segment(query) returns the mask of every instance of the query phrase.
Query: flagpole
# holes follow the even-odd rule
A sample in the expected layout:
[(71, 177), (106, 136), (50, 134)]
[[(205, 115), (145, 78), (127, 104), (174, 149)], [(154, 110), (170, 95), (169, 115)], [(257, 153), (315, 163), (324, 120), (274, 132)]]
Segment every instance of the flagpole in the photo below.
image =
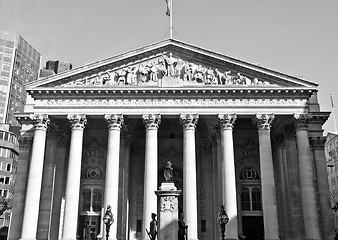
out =
[(333, 118), (334, 122), (335, 134), (337, 134), (337, 127), (335, 115), (334, 108), (334, 106), (332, 94), (330, 94), (331, 103), (332, 109)]
[(170, 0), (170, 17), (169, 15), (170, 23), (169, 29), (170, 33), (170, 39), (174, 38), (173, 37), (173, 0)]

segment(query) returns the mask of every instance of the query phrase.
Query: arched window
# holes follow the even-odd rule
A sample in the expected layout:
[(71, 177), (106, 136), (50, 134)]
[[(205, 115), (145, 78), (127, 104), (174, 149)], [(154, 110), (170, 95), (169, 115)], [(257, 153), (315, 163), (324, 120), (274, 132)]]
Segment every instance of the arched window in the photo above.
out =
[(247, 167), (242, 170), (239, 177), (241, 181), (242, 188), (241, 189), (241, 205), (242, 211), (262, 211), (261, 189), (260, 186), (260, 177), (259, 172), (255, 169), (251, 167)]

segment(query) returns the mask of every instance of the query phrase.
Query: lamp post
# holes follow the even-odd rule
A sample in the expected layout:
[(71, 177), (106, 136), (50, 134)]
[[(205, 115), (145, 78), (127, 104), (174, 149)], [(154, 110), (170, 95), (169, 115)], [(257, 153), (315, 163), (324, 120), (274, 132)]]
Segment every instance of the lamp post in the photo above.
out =
[(225, 238), (225, 232), (226, 224), (228, 223), (229, 219), (229, 218), (225, 210), (224, 205), (222, 205), (221, 208), (220, 212), (218, 214), (217, 221), (221, 228), (222, 236), (222, 240), (226, 239)]
[(106, 240), (108, 240), (109, 236), (110, 226), (113, 224), (114, 220), (113, 215), (111, 211), (111, 206), (109, 205), (108, 204), (107, 209), (104, 216), (103, 217), (103, 221), (106, 227)]

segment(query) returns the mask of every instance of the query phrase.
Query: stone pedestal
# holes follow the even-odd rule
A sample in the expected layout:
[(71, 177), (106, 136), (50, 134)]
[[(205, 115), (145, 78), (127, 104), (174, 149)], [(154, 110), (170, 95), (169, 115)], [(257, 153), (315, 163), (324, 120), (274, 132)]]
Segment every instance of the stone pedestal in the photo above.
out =
[(173, 182), (163, 182), (160, 187), (160, 190), (156, 191), (155, 192), (157, 196), (158, 200), (158, 214), (157, 212), (158, 220), (158, 240), (178, 240), (178, 197), (182, 191), (176, 188)]

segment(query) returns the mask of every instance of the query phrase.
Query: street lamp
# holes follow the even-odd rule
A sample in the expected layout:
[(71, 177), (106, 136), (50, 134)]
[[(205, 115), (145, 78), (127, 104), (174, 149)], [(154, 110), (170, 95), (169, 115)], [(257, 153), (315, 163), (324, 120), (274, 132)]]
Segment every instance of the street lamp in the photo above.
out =
[(225, 238), (225, 232), (226, 224), (228, 223), (229, 219), (229, 218), (225, 210), (224, 205), (222, 205), (221, 208), (220, 212), (218, 214), (217, 221), (219, 224), (221, 228), (222, 236), (222, 240), (226, 239)]
[(104, 216), (103, 217), (103, 221), (106, 227), (106, 240), (108, 240), (109, 236), (110, 226), (113, 224), (114, 220), (113, 215), (111, 211), (111, 206), (109, 205), (108, 204), (107, 209)]

